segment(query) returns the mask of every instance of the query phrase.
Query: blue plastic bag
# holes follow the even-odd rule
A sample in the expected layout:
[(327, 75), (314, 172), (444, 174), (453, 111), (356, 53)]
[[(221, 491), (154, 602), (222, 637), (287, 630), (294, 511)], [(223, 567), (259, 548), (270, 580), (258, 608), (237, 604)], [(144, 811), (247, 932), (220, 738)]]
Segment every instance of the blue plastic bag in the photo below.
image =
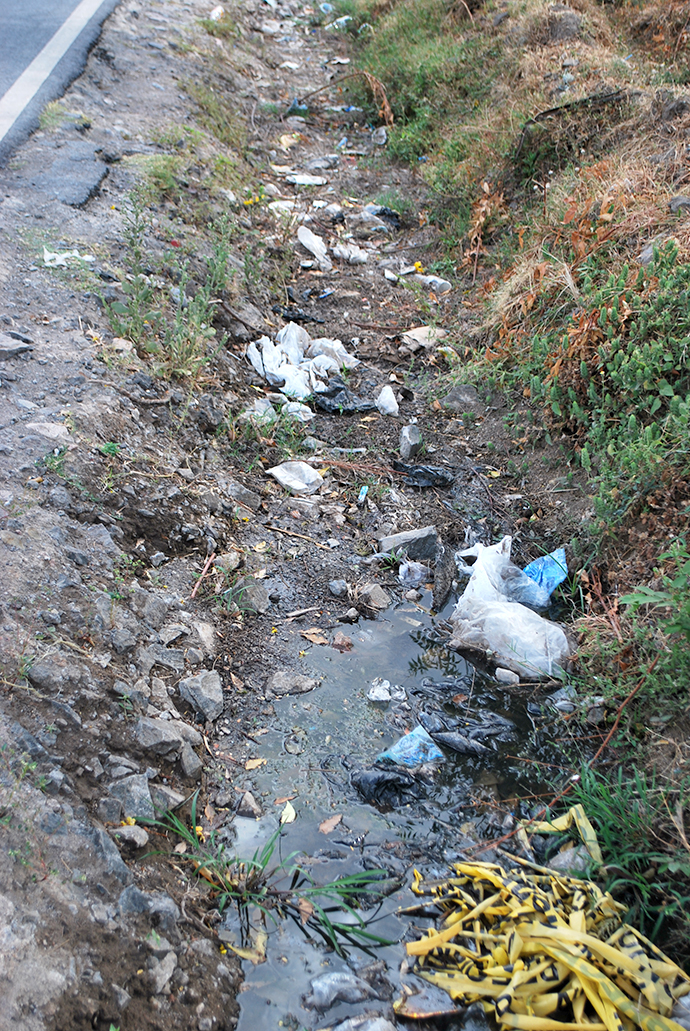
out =
[(427, 731), (421, 726), (417, 726), (414, 730), (404, 736), (392, 746), (377, 757), (377, 762), (384, 762), (393, 763), (400, 766), (411, 767), (417, 766), (427, 762), (443, 760), (445, 755), (435, 743)]
[(550, 596), (553, 592), (567, 577), (567, 566), (565, 550), (561, 547), (549, 554), (541, 557), (528, 564), (523, 571), (526, 575), (545, 590)]

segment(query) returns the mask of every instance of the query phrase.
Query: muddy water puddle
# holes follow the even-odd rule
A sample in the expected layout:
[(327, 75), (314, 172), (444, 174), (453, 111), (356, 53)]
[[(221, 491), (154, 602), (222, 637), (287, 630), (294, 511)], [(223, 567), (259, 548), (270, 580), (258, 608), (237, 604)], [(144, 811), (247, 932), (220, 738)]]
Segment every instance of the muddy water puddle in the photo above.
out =
[[(451, 613), (453, 602), (437, 617), (430, 615), (431, 595), (424, 594), (419, 604), (407, 603), (374, 621), (364, 620), (347, 630), (354, 647), (345, 654), (324, 646), (313, 647), (306, 660), (322, 680), (320, 686), (310, 694), (281, 698), (274, 703), (276, 715), (253, 734), (265, 762), (246, 784), (268, 813), (258, 822), (238, 817), (235, 822), (237, 854), (250, 855), (276, 831), (287, 798), (296, 811), (295, 822), (283, 826), (281, 856), (300, 851), (313, 880), (320, 884), (365, 870), (385, 870), (384, 902), (362, 911), (376, 934), (398, 943), (411, 918), (396, 916), (398, 908), (413, 903), (409, 887), (412, 864), (442, 871), (472, 841), (501, 834), (505, 815), (499, 799), (540, 791), (534, 767), (513, 757), (538, 755), (542, 747), (528, 688), (510, 692), (444, 645), (436, 624)], [(266, 963), (255, 966), (246, 961), (239, 1031), (330, 1027), (363, 1011), (393, 1018), (390, 997), (398, 994), (404, 949), (400, 944), (376, 949), (374, 956), (354, 947), (344, 959), (307, 941), (294, 922), (269, 925)], [(419, 724), (457, 745), (465, 730), (464, 720), (480, 723), (471, 755), (440, 745), (445, 759), (414, 771), (390, 765), (393, 776), (412, 782), (385, 786), (367, 802), (355, 785), (371, 786), (361, 772), (373, 771), (374, 788), (380, 771), (376, 758)], [(325, 1011), (305, 1005), (311, 981), (326, 972), (362, 970), (373, 986), (370, 996), (355, 1003), (339, 1001)], [(371, 702), (366, 695), (376, 677), (389, 681), (395, 698), (389, 703)], [(325, 834), (318, 827), (335, 815), (342, 819)]]

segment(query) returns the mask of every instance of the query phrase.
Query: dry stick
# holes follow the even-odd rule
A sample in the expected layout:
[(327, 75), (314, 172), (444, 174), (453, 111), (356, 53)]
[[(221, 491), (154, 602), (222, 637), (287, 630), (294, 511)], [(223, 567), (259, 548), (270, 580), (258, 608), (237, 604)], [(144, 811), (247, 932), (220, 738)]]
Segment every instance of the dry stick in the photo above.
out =
[(190, 597), (190, 601), (195, 598), (197, 591), (208, 571), (212, 563), (216, 556), (216, 552), (212, 552), (210, 556), (207, 559), (201, 574), (194, 588)]
[(277, 532), (312, 543), (323, 550), (331, 551), (330, 547), (322, 544), (313, 538), (299, 533), (278, 527), (270, 524), (266, 524), (266, 528), (272, 531)]
[(467, 12), (472, 23), (474, 24), (474, 18), (472, 13), (468, 5), (465, 1), (466, 0), (460, 0), (460, 1), (465, 8)]
[(617, 729), (623, 712), (627, 705), (637, 693), (643, 685), (647, 677), (654, 669), (659, 659), (658, 654), (648, 667), (645, 672), (636, 685), (623, 702), (618, 708), (614, 724), (610, 731), (593, 757), (588, 764), (591, 767), (601, 754)]

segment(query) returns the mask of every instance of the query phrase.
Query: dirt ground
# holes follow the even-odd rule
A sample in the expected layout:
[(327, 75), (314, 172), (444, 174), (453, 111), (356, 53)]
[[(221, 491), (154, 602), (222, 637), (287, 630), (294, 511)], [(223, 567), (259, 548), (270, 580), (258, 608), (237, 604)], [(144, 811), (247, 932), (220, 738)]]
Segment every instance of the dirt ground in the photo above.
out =
[[(221, 954), (189, 871), (141, 858), (157, 842), (121, 820), (183, 803), (198, 789), (205, 828), (231, 821), (257, 746), (248, 735), (257, 718), (270, 721), (274, 673), (310, 675), (310, 645), (299, 632), (318, 624), (330, 641), (354, 619), (376, 616), (365, 589), (378, 583), (395, 603), (405, 593), (394, 570), (365, 563), (386, 534), (434, 525), (441, 543), (435, 573), (435, 602), (440, 608), (453, 588), (453, 554), (469, 526), (487, 542), (510, 532), (519, 564), (571, 539), (590, 518), (589, 500), (521, 398), (478, 394), (433, 346), (408, 353), (402, 333), (419, 326), (441, 327), (456, 346), (472, 331), (459, 288), (443, 295), (384, 277), (418, 261), (426, 269), (437, 259), (438, 233), (426, 222), (425, 184), (407, 168), (392, 166), (356, 112), (343, 110), (337, 86), (315, 96), (309, 120), (285, 114), (290, 103), (347, 71), (347, 42), (315, 24), (313, 11), (296, 3), (229, 7), (237, 33), (213, 38), (199, 24), (211, 5), (195, 1), (124, 0), (109, 19), (84, 71), (49, 122), (0, 171), (0, 557), (3, 587), (0, 608), (0, 839), (1, 1028), (232, 1029), (237, 1021), (238, 962)], [(264, 187), (260, 203), (245, 206), (209, 176), (209, 164), (189, 162), (179, 183), (152, 201), (147, 261), (178, 245), (192, 256), (204, 243), (203, 222), (228, 212), (244, 231), (230, 259), (238, 274), (217, 308), (216, 330), (229, 338), (195, 378), (167, 382), (153, 374), (151, 361), (115, 337), (99, 296), (117, 300), (127, 260), (122, 213), (147, 161), (165, 153), (160, 137), (204, 126), (204, 112), (185, 86), (221, 68), (247, 136), (247, 196)], [(398, 398), (400, 414), (320, 412), (292, 437), (239, 419), (250, 403), (271, 393), (244, 356), (248, 342), (287, 324), (273, 306), (302, 308), (310, 335), (340, 339), (362, 362), (347, 375), (347, 388), (369, 402), (389, 383)], [(353, 234), (369, 261), (321, 272), (295, 236), (300, 216), (331, 245), (367, 204), (394, 194), (405, 202), (399, 224)], [(420, 461), (446, 472), (446, 486), (414, 488), (398, 470), (400, 429), (417, 421), (424, 443)], [(325, 480), (317, 495), (295, 499), (265, 473), (295, 453), (315, 461)], [(221, 713), (181, 697), (179, 682), (214, 670), (223, 686)], [(301, 174), (316, 157), (339, 155), (318, 186), (291, 185), (286, 166)], [(46, 268), (44, 250), (94, 256)], [(247, 275), (250, 234), (265, 263), (256, 275)], [(200, 578), (212, 552), (230, 561)], [(288, 224), (270, 204), (290, 201)], [(338, 597), (328, 585), (341, 579), (348, 585)], [(333, 202), (341, 206), (343, 220), (325, 213)]]

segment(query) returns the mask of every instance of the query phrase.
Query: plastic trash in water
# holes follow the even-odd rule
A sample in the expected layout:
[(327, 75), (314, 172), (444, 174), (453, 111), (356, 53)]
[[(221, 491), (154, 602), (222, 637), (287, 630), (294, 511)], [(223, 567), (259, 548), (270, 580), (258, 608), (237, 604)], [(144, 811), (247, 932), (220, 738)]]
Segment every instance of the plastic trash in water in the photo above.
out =
[(392, 746), (377, 757), (377, 762), (388, 762), (399, 766), (412, 767), (420, 765), (424, 763), (444, 760), (443, 752), (435, 743), (427, 731), (421, 725), (416, 727)]
[(524, 574), (536, 583), (551, 595), (556, 588), (567, 578), (568, 571), (565, 550), (561, 547), (547, 555), (539, 558), (525, 566), (523, 570)]
[[(510, 669), (524, 679), (561, 678), (572, 651), (568, 638), (562, 627), (543, 618), (524, 603), (525, 599), (542, 605), (548, 602), (548, 592), (524, 574), (510, 561), (511, 537), (506, 536), (498, 545), (487, 547), (479, 543), (455, 555), (458, 572), (470, 575), (470, 579), (451, 616), (454, 631), (450, 643), (453, 648), (480, 650), (502, 667)], [(464, 558), (475, 557), (474, 564), (468, 565)]]
[(398, 573), (398, 578), (403, 586), (409, 588), (414, 587), (427, 580), (431, 577), (431, 572), (430, 568), (422, 563), (416, 562), (407, 562), (400, 565)]
[(376, 399), (376, 406), (381, 414), (385, 415), (396, 416), (399, 414), (399, 406), (392, 389), (390, 385), (385, 385)]
[(309, 495), (315, 493), (324, 482), (323, 478), (320, 473), (305, 462), (295, 461), (289, 461), (266, 471), (272, 476), (285, 488), (298, 495)]

